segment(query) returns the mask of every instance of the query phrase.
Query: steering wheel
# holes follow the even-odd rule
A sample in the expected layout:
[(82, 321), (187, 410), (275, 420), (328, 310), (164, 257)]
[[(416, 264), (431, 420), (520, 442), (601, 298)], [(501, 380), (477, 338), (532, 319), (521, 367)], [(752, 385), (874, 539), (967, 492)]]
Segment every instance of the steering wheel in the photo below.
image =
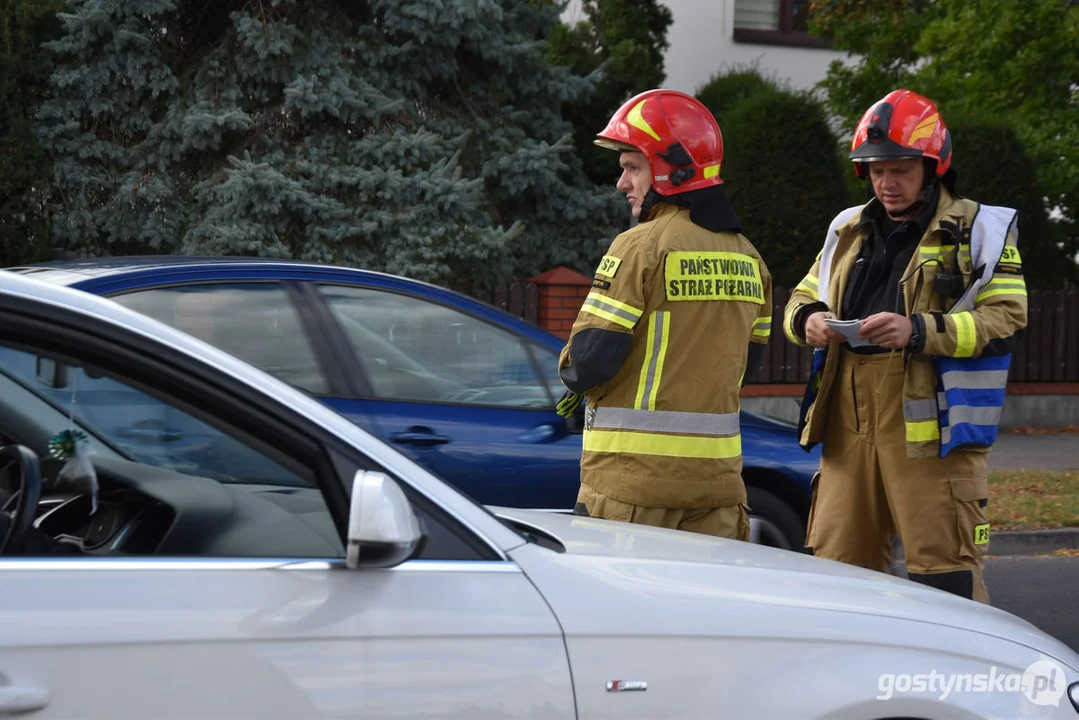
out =
[(20, 478), (20, 488), (8, 502), (15, 501), (15, 508), (12, 517), (11, 527), (6, 536), (0, 540), (0, 556), (10, 551), (18, 552), (22, 547), (28, 531), (34, 520), (35, 512), (41, 496), (42, 484), (39, 459), (35, 453), (27, 447), (15, 443), (0, 447), (0, 469), (12, 464), (17, 464)]

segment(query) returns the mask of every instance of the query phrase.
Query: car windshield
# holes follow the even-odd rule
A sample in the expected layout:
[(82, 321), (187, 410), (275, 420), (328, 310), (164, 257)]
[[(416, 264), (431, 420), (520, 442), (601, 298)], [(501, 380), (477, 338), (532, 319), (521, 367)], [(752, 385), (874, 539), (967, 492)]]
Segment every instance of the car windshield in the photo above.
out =
[[(221, 432), (180, 410), (132, 387), (109, 378), (87, 374), (82, 368), (58, 365), (47, 359), (9, 347), (0, 347), (0, 372), (27, 390), (49, 407), (19, 409), (25, 413), (51, 417), (50, 407), (75, 423), (99, 442), (129, 460), (182, 473), (214, 479), (222, 482), (303, 486), (310, 484), (293, 473)], [(56, 427), (57, 433), (68, 428)]]

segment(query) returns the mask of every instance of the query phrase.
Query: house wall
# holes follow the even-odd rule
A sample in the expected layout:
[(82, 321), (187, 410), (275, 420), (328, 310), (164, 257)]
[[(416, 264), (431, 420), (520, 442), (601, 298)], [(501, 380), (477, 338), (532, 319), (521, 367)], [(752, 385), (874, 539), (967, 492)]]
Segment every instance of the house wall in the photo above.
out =
[(665, 58), (668, 87), (693, 94), (716, 73), (738, 66), (756, 63), (762, 73), (790, 83), (795, 89), (810, 89), (826, 76), (829, 65), (833, 60), (845, 58), (845, 53), (824, 49), (770, 46), (737, 42), (733, 40), (735, 0), (668, 0), (664, 3), (672, 10), (673, 22), (668, 35), (670, 45)]
[[(830, 63), (836, 59), (845, 59), (845, 53), (825, 49), (773, 46), (734, 42), (733, 36), (735, 0), (665, 0), (673, 15), (673, 22), (668, 32), (669, 47), (664, 62), (667, 78), (665, 87), (693, 94), (715, 74), (731, 68), (755, 63), (764, 74), (789, 83), (794, 89), (809, 89), (825, 77)], [(571, 0), (563, 16), (568, 23), (582, 18), (580, 0)]]

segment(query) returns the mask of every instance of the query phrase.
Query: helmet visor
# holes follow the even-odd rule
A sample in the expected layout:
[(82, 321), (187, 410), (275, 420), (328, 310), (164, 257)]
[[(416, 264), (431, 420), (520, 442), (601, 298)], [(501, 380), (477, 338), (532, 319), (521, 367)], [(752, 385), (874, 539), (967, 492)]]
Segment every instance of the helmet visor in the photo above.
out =
[(641, 149), (627, 143), (601, 137), (599, 137), (593, 141), (595, 145), (611, 150), (622, 152), (643, 152)]
[(865, 162), (882, 161), (923, 157), (923, 151), (915, 148), (904, 147), (889, 138), (877, 143), (865, 142), (849, 154), (849, 159), (855, 162)]

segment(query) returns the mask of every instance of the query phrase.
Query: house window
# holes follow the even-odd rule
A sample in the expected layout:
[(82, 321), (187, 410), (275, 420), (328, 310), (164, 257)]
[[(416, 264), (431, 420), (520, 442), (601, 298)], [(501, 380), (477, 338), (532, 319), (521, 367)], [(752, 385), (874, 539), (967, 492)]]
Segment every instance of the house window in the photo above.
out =
[(738, 42), (805, 47), (828, 48), (832, 46), (830, 41), (808, 34), (808, 19), (810, 0), (735, 0), (734, 21), (734, 40)]

